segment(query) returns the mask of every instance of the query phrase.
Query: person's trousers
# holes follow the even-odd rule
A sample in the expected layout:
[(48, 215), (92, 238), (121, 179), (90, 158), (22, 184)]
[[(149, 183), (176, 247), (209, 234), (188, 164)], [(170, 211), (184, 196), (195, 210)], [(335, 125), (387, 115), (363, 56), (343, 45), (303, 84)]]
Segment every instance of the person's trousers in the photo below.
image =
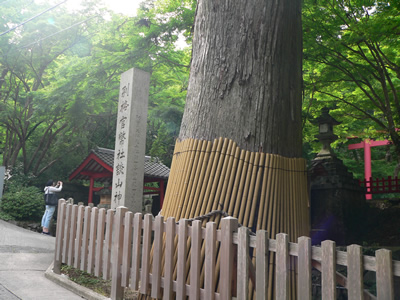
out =
[(51, 219), (52, 219), (56, 206), (54, 206), (46, 205), (46, 209), (44, 214), (42, 218), (41, 226), (47, 228), (49, 228)]

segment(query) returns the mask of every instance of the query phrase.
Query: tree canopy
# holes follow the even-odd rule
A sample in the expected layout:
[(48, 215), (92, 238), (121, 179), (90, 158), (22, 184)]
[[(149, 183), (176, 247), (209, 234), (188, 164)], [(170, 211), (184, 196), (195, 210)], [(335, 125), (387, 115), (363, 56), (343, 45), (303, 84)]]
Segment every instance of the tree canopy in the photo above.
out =
[[(0, 23), (0, 162), (8, 168), (36, 178), (47, 176), (65, 178), (90, 150), (96, 146), (114, 148), (116, 109), (118, 98), (119, 75), (134, 66), (151, 73), (146, 154), (160, 157), (169, 166), (175, 139), (178, 135), (188, 86), (192, 36), (197, 2), (193, 0), (145, 0), (134, 18), (110, 12), (95, 1), (86, 0), (78, 11), (71, 11), (62, 3), (54, 1), (37, 3), (29, 0), (0, 1), (2, 15)], [(303, 4), (303, 153), (310, 159), (320, 146), (315, 142), (316, 126), (309, 122), (318, 116), (322, 107), (329, 107), (333, 116), (342, 123), (335, 132), (341, 137), (335, 144), (336, 150), (342, 158), (348, 159), (354, 168), (363, 168), (357, 161), (361, 153), (349, 152), (346, 147), (347, 137), (391, 139), (396, 158), (400, 156), (400, 138), (398, 133), (400, 110), (399, 94), (400, 88), (399, 30), (400, 4), (392, 1), (328, 0), (305, 0)], [(379, 151), (384, 157), (387, 150), (383, 149)]]
[(390, 1), (372, 1), (342, 0), (332, 1), (319, 0), (305, 2), (303, 10), (304, 52), (304, 82), (305, 90), (303, 107), (306, 136), (310, 141), (313, 137), (307, 134), (310, 129), (307, 125), (307, 120), (312, 119), (320, 108), (325, 106), (330, 108), (333, 115), (343, 123), (339, 128), (339, 134), (342, 138), (340, 142), (344, 142), (347, 137), (356, 136), (362, 138), (390, 138), (398, 158), (400, 154), (400, 138), (398, 133), (400, 110), (399, 94), (400, 88), (399, 30), (400, 18), (399, 3)]
[[(172, 5), (156, 6), (153, 1), (148, 1), (142, 5), (137, 17), (131, 18), (115, 14), (100, 7), (94, 1), (85, 1), (80, 11), (71, 12), (64, 6), (51, 3), (37, 4), (32, 1), (19, 1), (1, 3), (3, 15), (0, 25), (2, 32), (0, 39), (0, 131), (2, 137), (0, 147), (3, 165), (10, 169), (19, 167), (25, 175), (31, 174), (35, 177), (48, 173), (65, 177), (94, 146), (114, 148), (116, 108), (118, 100), (119, 75), (129, 68), (136, 67), (152, 73), (149, 109), (149, 125), (147, 145), (147, 152), (169, 163), (171, 149), (180, 124), (188, 78), (188, 69), (190, 54), (189, 49), (178, 49), (175, 44), (180, 33), (183, 38), (186, 31), (185, 23), (192, 23), (194, 6), (184, 2), (178, 14)], [(174, 18), (172, 22), (164, 17), (173, 10), (182, 20)], [(9, 30), (22, 23), (16, 30)]]

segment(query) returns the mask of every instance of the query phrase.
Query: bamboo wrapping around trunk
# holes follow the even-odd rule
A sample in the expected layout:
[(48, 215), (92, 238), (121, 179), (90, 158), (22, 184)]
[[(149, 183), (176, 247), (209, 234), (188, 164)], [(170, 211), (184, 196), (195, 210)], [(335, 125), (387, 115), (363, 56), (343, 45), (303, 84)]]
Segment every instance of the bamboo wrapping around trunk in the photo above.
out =
[[(237, 218), (240, 224), (247, 227), (254, 232), (261, 229), (267, 230), (271, 239), (281, 232), (287, 233), (291, 238), (291, 242), (295, 242), (299, 236), (309, 236), (309, 215), (307, 181), (307, 174), (305, 160), (300, 158), (287, 158), (274, 154), (254, 153), (242, 150), (231, 140), (219, 138), (213, 142), (195, 140), (191, 139), (176, 143), (166, 195), (161, 213), (165, 220), (173, 216), (176, 220), (194, 218), (216, 210), (223, 210), (229, 215)], [(275, 256), (272, 252), (270, 256), (268, 299), (274, 299), (274, 262)], [(291, 293), (291, 299), (296, 299), (296, 262), (292, 259), (290, 263), (291, 273), (290, 277)], [(201, 251), (201, 286), (204, 282), (204, 257), (205, 247), (203, 243)], [(190, 247), (191, 241), (188, 237), (187, 242), (188, 251), (186, 267), (186, 275), (190, 270)], [(215, 285), (218, 290), (219, 263), (221, 255), (218, 250), (217, 257)], [(211, 217), (209, 221), (214, 221), (219, 228), (221, 216)], [(255, 299), (255, 293), (249, 281), (249, 297)], [(174, 261), (176, 265), (177, 258), (176, 238)], [(255, 264), (256, 250), (251, 261)], [(177, 269), (175, 265), (174, 276), (176, 279)], [(202, 224), (205, 228), (207, 220)], [(165, 259), (163, 254), (163, 263)]]

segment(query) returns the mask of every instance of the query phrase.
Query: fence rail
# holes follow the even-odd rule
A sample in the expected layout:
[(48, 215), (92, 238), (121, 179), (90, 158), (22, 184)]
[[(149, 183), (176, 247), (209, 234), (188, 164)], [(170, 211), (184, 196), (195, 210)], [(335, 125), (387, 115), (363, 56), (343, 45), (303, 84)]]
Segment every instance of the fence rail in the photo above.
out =
[(394, 193), (400, 193), (400, 179), (397, 177), (391, 178), (393, 177), (389, 176), (386, 178), (369, 178), (369, 180), (365, 179), (363, 180), (359, 180), (359, 183), (361, 187), (366, 188), (366, 194), (373, 194)]
[[(112, 285), (111, 299), (122, 299), (124, 288), (128, 287), (155, 298), (172, 299), (214, 299), (265, 299), (272, 294), (270, 281), (274, 282), (273, 288), (276, 299), (312, 299), (311, 273), (314, 267), (321, 272), (321, 291), (323, 299), (336, 299), (337, 284), (348, 290), (348, 299), (376, 299), (375, 296), (364, 290), (363, 281), (363, 271), (376, 271), (377, 299), (394, 299), (394, 276), (400, 276), (400, 262), (392, 260), (391, 251), (384, 249), (376, 251), (375, 257), (362, 255), (362, 247), (355, 245), (347, 246), (347, 252), (337, 250), (334, 241), (323, 241), (320, 247), (311, 246), (311, 240), (307, 237), (300, 237), (297, 243), (290, 243), (287, 234), (277, 234), (276, 239), (269, 239), (267, 231), (259, 230), (254, 237), (245, 226), (238, 228), (238, 221), (231, 217), (224, 218), (218, 230), (214, 222), (208, 222), (204, 229), (199, 221), (189, 222), (183, 219), (177, 224), (172, 217), (165, 221), (161, 215), (154, 220), (151, 215), (133, 214), (123, 207), (119, 207), (116, 211), (66, 204), (64, 200), (60, 200), (58, 217), (54, 272), (59, 273), (62, 262), (106, 279), (111, 279)], [(337, 272), (338, 265), (346, 268), (347, 277)], [(275, 274), (270, 273), (270, 263), (275, 263)], [(290, 276), (297, 278), (297, 285), (290, 284)], [(201, 260), (201, 252), (205, 252), (205, 260)], [(217, 255), (218, 248), (221, 255)]]

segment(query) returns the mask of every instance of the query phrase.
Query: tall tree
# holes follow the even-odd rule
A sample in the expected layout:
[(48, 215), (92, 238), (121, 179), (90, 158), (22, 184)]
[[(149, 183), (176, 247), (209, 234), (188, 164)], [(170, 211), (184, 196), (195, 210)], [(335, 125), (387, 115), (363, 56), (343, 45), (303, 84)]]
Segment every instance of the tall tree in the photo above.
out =
[[(51, 146), (62, 140), (60, 137), (66, 137), (66, 131), (72, 128), (66, 117), (68, 111), (79, 99), (74, 99), (60, 89), (55, 92), (55, 85), (61, 85), (64, 80), (58, 72), (58, 64), (67, 53), (78, 58), (82, 48), (89, 46), (85, 35), (85, 27), (90, 21), (85, 14), (69, 14), (63, 6), (38, 5), (32, 2), (28, 5), (22, 1), (18, 1), (5, 9), (6, 14), (2, 18), (1, 27), (4, 31), (1, 37), (0, 63), (2, 82), (0, 87), (1, 107), (0, 123), (5, 134), (3, 149), (3, 164), (8, 167), (14, 167), (20, 158), (24, 173), (40, 174), (61, 158), (61, 152), (58, 156), (49, 156)], [(62, 148), (64, 154), (73, 150), (76, 145)], [(6, 30), (17, 25), (22, 25), (13, 30)], [(31, 22), (22, 22), (30, 18)]]
[(291, 157), (301, 157), (301, 64), (302, 56), (301, 1), (265, 1), (261, 0), (249, 2), (245, 1), (227, 1), (223, 2), (203, 0), (198, 2), (193, 43), (193, 54), (187, 98), (179, 139), (196, 138), (211, 140), (220, 136), (232, 139), (241, 147), (248, 150), (280, 154)]

